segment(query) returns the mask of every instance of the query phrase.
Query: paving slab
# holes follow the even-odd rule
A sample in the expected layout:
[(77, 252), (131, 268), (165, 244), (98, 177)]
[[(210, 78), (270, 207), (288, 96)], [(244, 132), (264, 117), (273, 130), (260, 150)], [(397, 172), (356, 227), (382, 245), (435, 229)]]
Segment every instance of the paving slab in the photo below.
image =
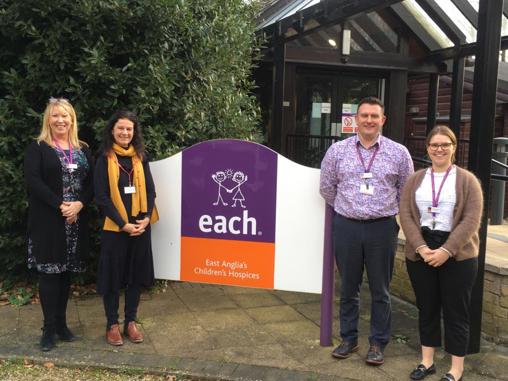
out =
[(5, 306), (0, 308), (3, 311), (1, 320), (2, 324), (0, 324), (0, 341), (3, 336), (7, 336), (12, 335), (12, 333), (17, 331), (19, 322), (20, 308), (13, 306)]
[(263, 307), (245, 309), (246, 313), (250, 316), (257, 322), (262, 324), (266, 323), (287, 322), (301, 321), (303, 316), (295, 310), (295, 309), (288, 305), (283, 305), (279, 306)]

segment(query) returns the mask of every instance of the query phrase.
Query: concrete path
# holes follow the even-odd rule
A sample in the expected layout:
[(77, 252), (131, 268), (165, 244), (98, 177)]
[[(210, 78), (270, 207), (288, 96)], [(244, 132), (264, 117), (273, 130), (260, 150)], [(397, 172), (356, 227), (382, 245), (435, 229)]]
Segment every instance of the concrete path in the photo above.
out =
[[(42, 318), (39, 304), (19, 308), (8, 306), (0, 307), (0, 358), (29, 358), (35, 361), (52, 361), (59, 365), (137, 368), (155, 372), (165, 372), (190, 375), (199, 380), (293, 380), (408, 380), (408, 373), (419, 361), (418, 350), (416, 309), (411, 305), (397, 300), (393, 300), (393, 341), (386, 349), (386, 363), (380, 367), (372, 367), (365, 364), (364, 359), (368, 348), (369, 304), (368, 291), (365, 286), (362, 292), (360, 331), (360, 351), (348, 359), (339, 361), (330, 357), (332, 347), (319, 347), (320, 295), (171, 282), (165, 293), (146, 293), (142, 295), (139, 317), (146, 339), (142, 344), (127, 343), (122, 347), (112, 347), (104, 341), (105, 321), (101, 299), (97, 296), (71, 299), (69, 307), (69, 326), (81, 339), (72, 343), (58, 343), (57, 348), (48, 353), (40, 352), (38, 346)], [(490, 380), (508, 380), (508, 350), (485, 343), (481, 353), (468, 357), (465, 380), (469, 381)], [(448, 368), (449, 358), (440, 351), (437, 357), (438, 374), (426, 380), (437, 380)]]

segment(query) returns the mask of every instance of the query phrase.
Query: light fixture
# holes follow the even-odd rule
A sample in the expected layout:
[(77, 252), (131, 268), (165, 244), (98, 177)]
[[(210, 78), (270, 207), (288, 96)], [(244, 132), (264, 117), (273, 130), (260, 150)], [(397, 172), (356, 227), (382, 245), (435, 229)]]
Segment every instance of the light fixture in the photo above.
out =
[(337, 44), (335, 40), (330, 38), (329, 40), (328, 38), (328, 41), (329, 45), (330, 45), (335, 48), (337, 45)]
[(350, 55), (351, 45), (351, 30), (349, 29), (343, 29), (342, 32), (342, 42), (341, 51), (343, 58), (345, 57), (347, 61), (347, 57)]

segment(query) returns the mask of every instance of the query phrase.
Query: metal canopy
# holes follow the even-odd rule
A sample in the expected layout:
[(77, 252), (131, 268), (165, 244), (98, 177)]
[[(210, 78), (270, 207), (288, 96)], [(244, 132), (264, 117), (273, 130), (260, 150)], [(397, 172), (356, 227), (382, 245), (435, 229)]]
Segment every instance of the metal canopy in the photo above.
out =
[(478, 13), (468, 0), (452, 0), (453, 4), (458, 8), (467, 19), (474, 27), (476, 30), (478, 27)]
[[(444, 60), (476, 54), (477, 44), (466, 43), (476, 41), (476, 31), (478, 27), (478, 1), (470, 0), (334, 0), (284, 0), (275, 3), (264, 12), (258, 20), (258, 31), (263, 33), (269, 38), (276, 38), (280, 44), (281, 38), (285, 42), (296, 40), (347, 21), (352, 31), (352, 45), (361, 50), (367, 44), (364, 31), (374, 30), (379, 26), (371, 19), (370, 24), (364, 19), (360, 28), (354, 20), (361, 15), (368, 14), (383, 9), (395, 16), (397, 20), (409, 30), (417, 40), (421, 42), (435, 62), (435, 58)], [(504, 31), (508, 38), (508, 0), (503, 6)], [(304, 45), (312, 44), (313, 38), (308, 38)], [(321, 39), (325, 38), (327, 34), (321, 34)], [(502, 48), (507, 47), (503, 43)]]
[(466, 41), (466, 37), (459, 28), (450, 18), (440, 6), (433, 0), (417, 0), (418, 3), (424, 10), (436, 23), (439, 27), (455, 44), (459, 44)]

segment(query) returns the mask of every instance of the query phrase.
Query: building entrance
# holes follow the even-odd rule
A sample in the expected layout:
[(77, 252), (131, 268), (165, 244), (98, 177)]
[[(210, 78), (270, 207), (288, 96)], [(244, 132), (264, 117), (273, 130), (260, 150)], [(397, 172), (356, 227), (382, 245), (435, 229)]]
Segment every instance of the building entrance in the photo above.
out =
[(296, 77), (296, 121), (294, 133), (287, 135), (287, 153), (289, 158), (301, 164), (313, 167), (319, 167), (322, 158), (328, 147), (334, 142), (352, 135), (355, 131), (354, 116), (358, 102), (366, 96), (377, 96), (380, 100), (384, 98), (385, 79), (379, 76), (367, 76), (363, 74), (324, 73), (306, 72), (299, 72)]

